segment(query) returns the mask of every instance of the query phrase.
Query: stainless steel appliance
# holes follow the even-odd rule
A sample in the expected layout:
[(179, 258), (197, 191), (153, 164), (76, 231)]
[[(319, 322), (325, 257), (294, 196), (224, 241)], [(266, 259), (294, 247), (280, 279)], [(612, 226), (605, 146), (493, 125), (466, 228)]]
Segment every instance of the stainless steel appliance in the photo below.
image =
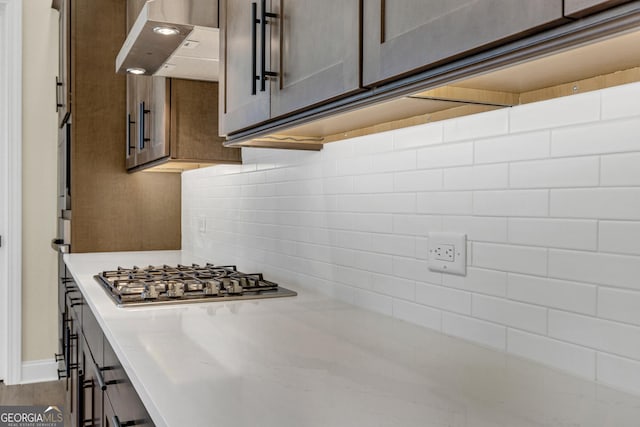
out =
[(197, 264), (170, 266), (156, 266), (124, 268), (119, 267), (115, 270), (104, 271), (95, 277), (118, 306), (124, 307), (157, 304), (169, 304), (214, 301), (268, 298), (295, 296), (297, 293), (265, 279), (261, 273), (248, 274), (237, 271), (236, 266), (218, 266), (208, 263), (203, 266)]
[(71, 119), (68, 117), (59, 129), (58, 144), (58, 158), (57, 162), (58, 176), (57, 197), (58, 195), (57, 212), (57, 232), (51, 243), (52, 248), (59, 253), (59, 279), (63, 278), (64, 266), (62, 258), (63, 254), (69, 252), (71, 240), (71, 134)]

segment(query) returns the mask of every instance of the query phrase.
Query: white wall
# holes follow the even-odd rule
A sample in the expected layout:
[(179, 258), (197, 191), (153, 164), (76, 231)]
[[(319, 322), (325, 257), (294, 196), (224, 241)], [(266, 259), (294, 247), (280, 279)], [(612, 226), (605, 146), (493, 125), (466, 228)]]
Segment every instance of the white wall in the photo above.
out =
[(57, 115), (55, 111), (55, 79), (58, 61), (58, 13), (51, 8), (51, 0), (30, 0), (23, 2), (23, 196), (23, 286), (22, 290), (23, 340), (22, 357), (24, 361), (52, 359), (57, 347), (57, 254), (51, 249), (50, 240), (56, 236), (57, 182)]
[[(270, 280), (312, 287), (354, 304), (640, 394), (640, 103), (639, 83), (435, 123), (330, 144), (318, 153), (243, 148), (244, 166), (219, 166), (183, 174), (183, 247), (218, 263), (236, 263), (242, 270), (263, 271)], [(426, 265), (427, 231), (463, 231), (469, 236), (468, 274), (465, 278), (429, 272)], [(206, 220), (206, 233), (199, 230)]]

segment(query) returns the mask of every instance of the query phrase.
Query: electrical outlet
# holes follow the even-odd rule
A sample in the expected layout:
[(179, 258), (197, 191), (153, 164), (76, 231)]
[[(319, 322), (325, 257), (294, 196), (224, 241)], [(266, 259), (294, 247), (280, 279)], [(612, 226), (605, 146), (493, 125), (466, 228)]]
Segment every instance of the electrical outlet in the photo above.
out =
[(450, 262), (454, 261), (455, 257), (455, 249), (453, 245), (448, 245), (442, 244), (434, 247), (433, 252), (436, 260), (446, 261), (450, 261)]
[(429, 270), (453, 274), (466, 275), (466, 234), (445, 232), (430, 232), (428, 235), (428, 266)]
[(200, 233), (206, 233), (206, 217), (204, 216), (199, 216), (198, 221), (198, 228)]

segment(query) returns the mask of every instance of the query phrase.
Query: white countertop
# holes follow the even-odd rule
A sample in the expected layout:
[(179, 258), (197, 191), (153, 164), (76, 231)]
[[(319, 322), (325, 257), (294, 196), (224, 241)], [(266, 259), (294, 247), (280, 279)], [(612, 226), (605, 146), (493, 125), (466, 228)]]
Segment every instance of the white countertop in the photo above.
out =
[(633, 396), (532, 363), (331, 299), (310, 290), (294, 288), (298, 297), (119, 309), (92, 276), (119, 266), (189, 263), (205, 261), (177, 251), (65, 254), (68, 266), (157, 427), (222, 427), (341, 427), (470, 426), (477, 427), (582, 426), (605, 427), (639, 426), (640, 420), (640, 397)]

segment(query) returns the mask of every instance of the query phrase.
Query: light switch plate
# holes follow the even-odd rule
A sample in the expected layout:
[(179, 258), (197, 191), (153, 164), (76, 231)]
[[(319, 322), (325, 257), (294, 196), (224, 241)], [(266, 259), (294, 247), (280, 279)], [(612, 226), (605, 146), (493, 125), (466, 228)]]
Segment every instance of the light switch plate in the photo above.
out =
[(198, 217), (198, 229), (200, 233), (206, 233), (206, 217), (203, 215), (202, 215)]
[(447, 232), (430, 232), (428, 235), (428, 270), (466, 276), (466, 234)]

